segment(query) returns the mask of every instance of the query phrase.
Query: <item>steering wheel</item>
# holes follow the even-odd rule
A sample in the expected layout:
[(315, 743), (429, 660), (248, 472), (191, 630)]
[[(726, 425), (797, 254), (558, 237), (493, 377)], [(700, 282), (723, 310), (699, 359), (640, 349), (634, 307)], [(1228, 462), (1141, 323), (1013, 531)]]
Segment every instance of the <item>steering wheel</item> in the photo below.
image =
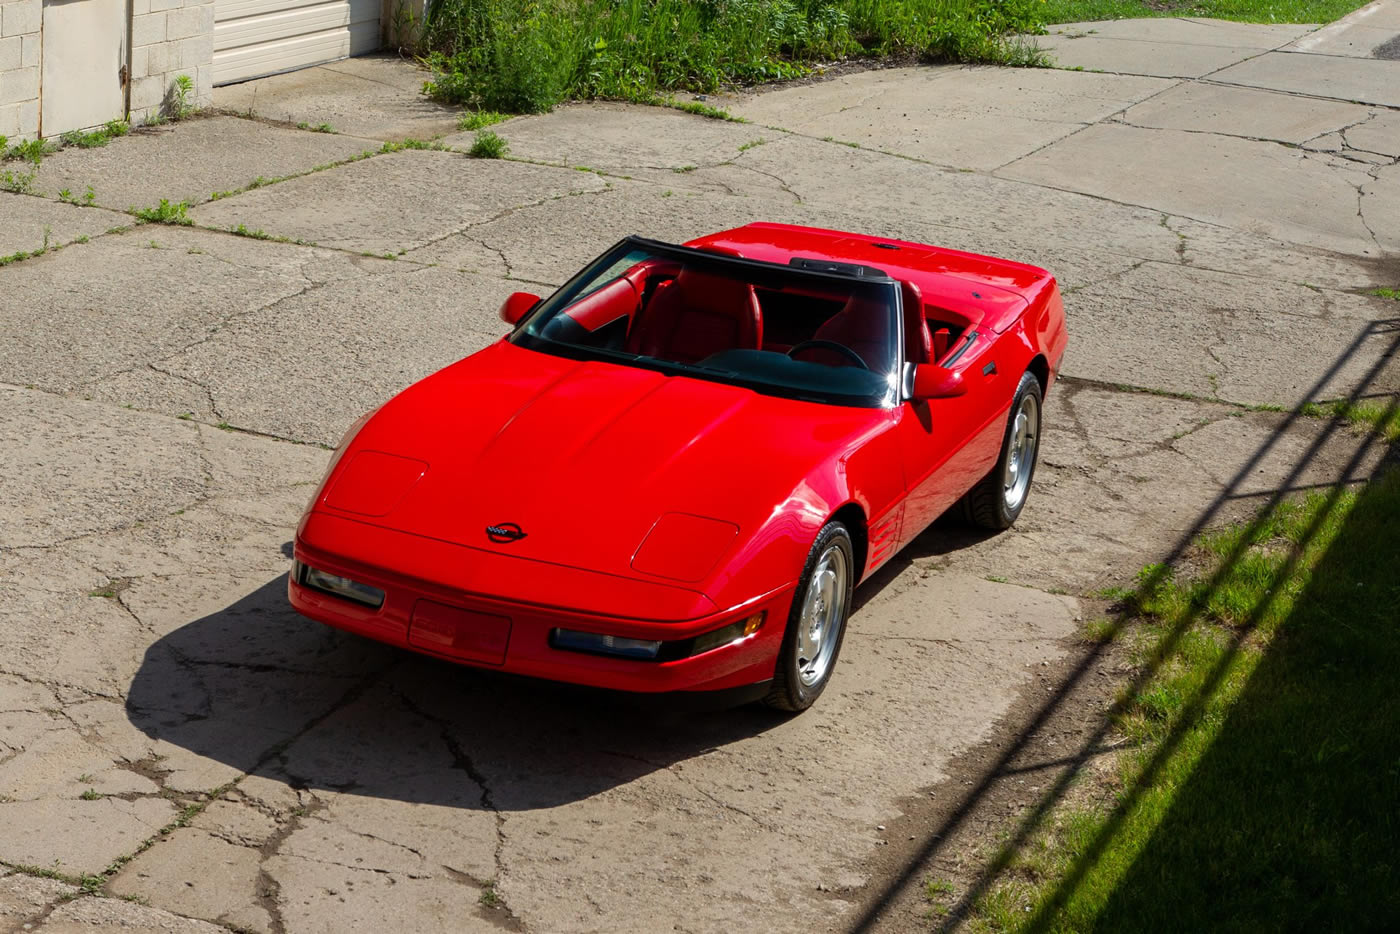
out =
[(869, 366), (860, 355), (850, 348), (834, 341), (819, 339), (809, 339), (801, 342), (793, 346), (787, 353), (790, 358), (801, 350), (809, 348), (822, 348), (831, 350), (840, 354), (862, 369), (869, 370)]

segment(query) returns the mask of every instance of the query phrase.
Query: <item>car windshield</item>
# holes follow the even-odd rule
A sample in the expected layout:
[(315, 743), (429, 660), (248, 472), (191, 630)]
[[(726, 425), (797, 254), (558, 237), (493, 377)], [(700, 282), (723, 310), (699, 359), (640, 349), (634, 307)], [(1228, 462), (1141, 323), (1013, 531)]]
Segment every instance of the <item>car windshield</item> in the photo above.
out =
[(898, 385), (899, 289), (885, 273), (871, 268), (796, 257), (786, 266), (630, 237), (611, 249), (529, 314), (510, 339), (531, 349), (584, 359), (598, 359), (748, 387), (764, 393), (840, 405), (881, 406), (893, 403)]

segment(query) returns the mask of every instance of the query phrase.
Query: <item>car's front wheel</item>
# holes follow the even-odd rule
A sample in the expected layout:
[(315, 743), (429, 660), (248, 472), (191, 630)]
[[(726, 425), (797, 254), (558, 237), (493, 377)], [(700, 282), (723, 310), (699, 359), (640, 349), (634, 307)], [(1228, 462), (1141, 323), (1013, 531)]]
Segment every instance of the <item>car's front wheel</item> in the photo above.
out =
[(1002, 530), (1009, 528), (1019, 516), (1027, 499), (1038, 458), (1041, 426), (1042, 391), (1039, 380), (1032, 372), (1026, 372), (1022, 376), (1013, 399), (1001, 453), (996, 466), (963, 499), (964, 512), (969, 522), (987, 529)]
[(794, 712), (804, 710), (813, 704), (828, 684), (839, 654), (850, 610), (855, 577), (854, 550), (849, 532), (840, 521), (826, 523), (817, 536), (798, 582), (771, 688), (764, 702), (777, 709)]

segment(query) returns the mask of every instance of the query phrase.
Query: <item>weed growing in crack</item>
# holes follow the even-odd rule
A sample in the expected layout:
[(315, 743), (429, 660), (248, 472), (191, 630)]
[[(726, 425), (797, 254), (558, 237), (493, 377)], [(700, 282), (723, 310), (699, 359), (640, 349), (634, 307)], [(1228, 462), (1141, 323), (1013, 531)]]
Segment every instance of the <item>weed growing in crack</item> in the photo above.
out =
[(510, 119), (510, 115), (496, 111), (485, 110), (469, 112), (463, 115), (458, 122), (458, 130), (463, 131), (476, 131)]
[(492, 909), (499, 907), (502, 903), (499, 895), (495, 889), (495, 884), (494, 880), (490, 880), (483, 885), (479, 898), (479, 903), (484, 907)]
[(174, 120), (182, 120), (193, 114), (196, 109), (193, 99), (194, 89), (194, 80), (187, 74), (181, 74), (176, 76), (171, 87), (168, 104), (169, 117)]
[(740, 123), (748, 123), (747, 119), (734, 115), (722, 108), (713, 106), (700, 101), (678, 101), (672, 98), (657, 98), (653, 103), (707, 118)]
[(21, 173), (6, 169), (0, 175), (0, 189), (19, 194), (37, 194), (33, 186), (34, 181), (37, 176), (37, 170)]
[(436, 140), (426, 141), (411, 138), (396, 142), (386, 142), (381, 146), (380, 153), (386, 154), (409, 150), (450, 151), (449, 147)]
[(1372, 296), (1395, 301), (1400, 301), (1400, 288), (1386, 288), (1382, 287), (1371, 290), (1368, 294)]
[(508, 152), (508, 145), (505, 140), (493, 131), (485, 129), (479, 129), (468, 152), (469, 158), (500, 159)]
[(81, 800), (90, 801), (99, 800), (103, 798), (104, 796), (93, 788), (87, 788), (80, 796)]
[(85, 149), (105, 147), (112, 139), (127, 135), (130, 127), (126, 121), (114, 120), (109, 122), (99, 129), (88, 132), (76, 130), (69, 131), (61, 135), (60, 140), (64, 147), (73, 147)]
[(139, 209), (132, 206), (127, 211), (143, 223), (158, 223), (176, 225), (189, 226), (194, 223), (188, 216), (189, 203), (184, 201), (172, 202), (167, 199), (161, 199), (157, 206)]
[(765, 144), (768, 142), (765, 138), (760, 137), (742, 144), (738, 148), (741, 153)]

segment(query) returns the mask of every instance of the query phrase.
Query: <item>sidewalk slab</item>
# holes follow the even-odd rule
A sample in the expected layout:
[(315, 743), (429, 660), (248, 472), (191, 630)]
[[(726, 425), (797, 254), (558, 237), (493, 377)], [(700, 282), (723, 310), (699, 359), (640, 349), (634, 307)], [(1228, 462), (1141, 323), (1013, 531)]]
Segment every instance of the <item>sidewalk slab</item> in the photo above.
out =
[(1372, 58), (1379, 47), (1400, 37), (1400, 4), (1389, 0), (1376, 0), (1317, 31), (1301, 38), (1287, 46), (1287, 50), (1346, 57)]
[(1185, 17), (1152, 17), (1133, 19), (1119, 19), (1061, 24), (1048, 27), (1050, 34), (1078, 35), (1164, 44), (1234, 49), (1239, 48), (1261, 51), (1278, 48), (1317, 29), (1316, 25), (1296, 24), (1257, 24), (1207, 18)]
[(86, 208), (8, 192), (0, 192), (0, 258), (19, 252), (31, 252), (44, 248), (69, 244), (81, 237), (95, 237), (114, 227), (131, 223), (129, 216), (95, 208)]
[[(762, 128), (716, 119), (708, 119), (666, 107), (606, 102), (567, 104), (546, 115), (518, 117), (490, 128), (508, 141), (511, 156), (564, 166), (600, 170), (615, 175), (650, 178), (663, 183), (686, 181), (678, 176), (697, 167), (714, 166), (735, 158), (743, 145), (766, 134)], [(465, 132), (446, 137), (442, 142), (460, 150), (469, 150), (476, 133)]]
[(1400, 61), (1352, 58), (1294, 52), (1270, 52), (1226, 69), (1212, 76), (1216, 82), (1277, 90), (1366, 104), (1400, 107)]
[(521, 206), (558, 197), (604, 191), (609, 183), (596, 174), (499, 160), (472, 159), (455, 152), (408, 150), (356, 162), (200, 206), (190, 214), (198, 224), (227, 229), (243, 223), (248, 229), (353, 251), (382, 255), (420, 247)]
[(344, 160), (376, 147), (365, 140), (331, 134), (306, 132), (228, 116), (202, 116), (172, 124), (139, 129), (102, 147), (90, 149), (67, 147), (44, 159), (35, 183), (48, 197), (55, 197), (62, 188), (81, 201), (91, 187), (95, 204), (122, 211), (153, 206), (163, 199), (197, 204), (209, 200), (214, 193), (238, 189), (260, 177), (271, 178), (305, 172), (319, 165)]
[(1124, 122), (1137, 127), (1184, 130), (1300, 144), (1319, 136), (1369, 121), (1376, 113), (1375, 109), (1353, 104), (1261, 90), (1188, 82), (1129, 109), (1123, 116)]
[(1162, 42), (1104, 36), (1052, 32), (1049, 36), (1035, 37), (1036, 45), (1048, 53), (1055, 68), (1106, 72), (1117, 75), (1152, 76), (1167, 78), (1199, 78), (1258, 54), (1260, 50), (1244, 47)]
[(1174, 130), (1148, 130), (1130, 126), (1105, 124), (1092, 127), (1049, 149), (1015, 163), (998, 173), (1004, 177), (1085, 193), (1334, 251), (1376, 256), (1384, 249), (1400, 249), (1400, 242), (1376, 242), (1356, 208), (1358, 185), (1370, 180), (1363, 168), (1341, 159), (1262, 142)]
[(1168, 88), (1170, 83), (1159, 79), (1083, 74), (1045, 69), (1004, 69), (980, 67), (940, 66), (869, 71), (834, 81), (820, 82), (753, 95), (740, 100), (731, 110), (751, 121), (818, 138), (831, 138), (956, 168), (993, 169)]
[(431, 140), (456, 131), (461, 109), (433, 102), (422, 94), (423, 83), (431, 78), (430, 72), (393, 54), (354, 57), (338, 62), (214, 89), (214, 107), (232, 113), (313, 126), (328, 124), (337, 132), (379, 141), (398, 141), (409, 138)]

